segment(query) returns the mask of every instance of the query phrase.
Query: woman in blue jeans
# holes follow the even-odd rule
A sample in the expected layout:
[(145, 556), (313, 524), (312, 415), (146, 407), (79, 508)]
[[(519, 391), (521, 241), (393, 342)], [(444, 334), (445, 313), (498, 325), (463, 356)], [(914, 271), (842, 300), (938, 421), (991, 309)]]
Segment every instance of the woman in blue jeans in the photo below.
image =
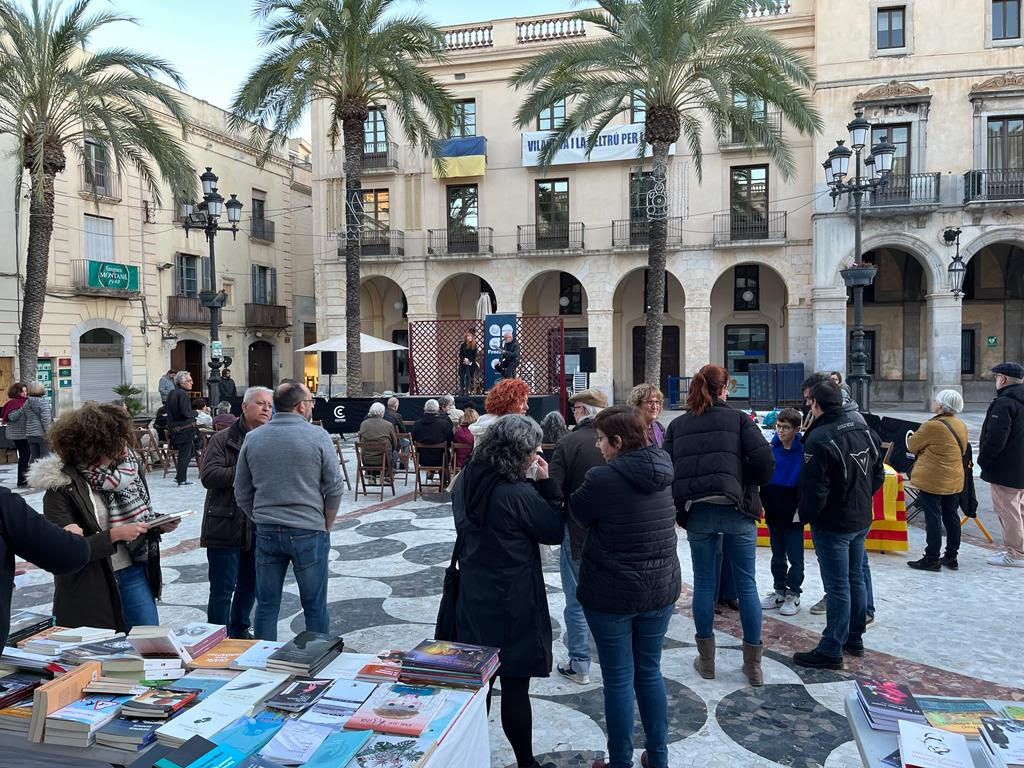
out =
[(602, 410), (593, 420), (598, 447), (608, 464), (590, 468), (581, 487), (570, 496), (570, 515), (587, 531), (581, 558), (577, 596), (598, 649), (603, 679), (608, 740), (608, 761), (596, 760), (594, 768), (626, 768), (633, 765), (634, 696), (638, 704), (646, 738), (643, 766), (653, 768), (667, 768), (667, 698), (660, 666), (663, 640), (681, 588), (680, 568), (676, 551), (677, 539), (671, 493), (672, 465), (667, 453), (650, 443), (646, 425), (638, 409), (627, 406), (618, 406)]
[(773, 451), (748, 415), (727, 405), (729, 373), (719, 365), (706, 365), (692, 377), (687, 403), (689, 411), (670, 423), (664, 445), (674, 464), (673, 494), (678, 521), (687, 531), (694, 574), (693, 615), (698, 653), (693, 665), (704, 679), (715, 678), (715, 639), (713, 629), (717, 567), (716, 554), (720, 535), (723, 554), (730, 562), (739, 604), (743, 638), (743, 671), (752, 686), (763, 685), (761, 626), (762, 615), (755, 576), (756, 527), (761, 507), (757, 488), (771, 479), (774, 467)]

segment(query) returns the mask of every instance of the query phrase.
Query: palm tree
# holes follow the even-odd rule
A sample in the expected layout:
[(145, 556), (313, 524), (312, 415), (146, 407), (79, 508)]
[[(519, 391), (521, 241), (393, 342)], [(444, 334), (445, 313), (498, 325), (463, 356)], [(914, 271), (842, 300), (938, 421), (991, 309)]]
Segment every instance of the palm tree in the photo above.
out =
[(649, 229), (645, 381), (658, 386), (660, 378), (666, 255), (668, 194), (666, 174), (669, 147), (684, 135), (699, 179), (702, 175), (701, 133), (706, 120), (720, 137), (735, 126), (749, 146), (762, 145), (786, 178), (794, 172), (794, 161), (786, 140), (766, 123), (762, 105), (776, 108), (801, 134), (820, 131), (820, 119), (807, 94), (814, 75), (807, 61), (761, 28), (744, 20), (753, 7), (773, 6), (776, 0), (597, 0), (598, 8), (579, 11), (575, 17), (607, 33), (585, 42), (565, 42), (522, 65), (511, 79), (512, 86), (533, 88), (516, 113), (518, 128), (531, 125), (542, 110), (563, 99), (571, 100), (571, 110), (544, 149), (539, 162), (544, 168), (552, 161), (560, 144), (574, 131), (586, 132), (589, 150), (594, 147), (602, 130), (630, 107), (632, 98), (640, 99), (646, 108), (645, 139), (638, 152), (651, 145), (653, 191), (648, 195)]
[(87, 139), (106, 161), (112, 158), (119, 173), (125, 163), (133, 167), (160, 205), (160, 179), (170, 182), (174, 189), (192, 190), (195, 177), (183, 148), (153, 111), (155, 106), (162, 106), (185, 133), (188, 122), (184, 109), (168, 88), (153, 79), (162, 74), (179, 87), (184, 84), (176, 70), (164, 59), (118, 47), (90, 54), (80, 50), (97, 29), (118, 21), (135, 21), (132, 17), (105, 11), (89, 13), (90, 0), (77, 0), (68, 7), (60, 0), (33, 0), (27, 9), (15, 0), (0, 0), (0, 134), (9, 134), (15, 141), (19, 166), (28, 172), (32, 190), (19, 347), (19, 373), (24, 380), (35, 375), (47, 279), (49, 246), (53, 229), (56, 176), (65, 170), (68, 147), (84, 160)]
[(252, 142), (262, 149), (264, 158), (297, 127), (307, 107), (315, 100), (325, 100), (331, 120), (327, 135), (332, 151), (342, 138), (344, 154), (346, 229), (344, 254), (346, 277), (346, 382), (349, 395), (358, 395), (362, 388), (360, 345), (360, 233), (363, 211), (361, 185), (364, 145), (364, 124), (372, 108), (387, 109), (386, 133), (397, 124), (411, 144), (419, 144), (425, 152), (433, 152), (438, 135), (447, 135), (452, 120), (452, 104), (449, 92), (422, 68), (424, 64), (444, 61), (444, 34), (421, 15), (389, 16), (394, 0), (256, 0), (252, 17), (263, 23), (260, 43), (270, 48), (237, 92), (232, 107), (234, 128), (242, 128), (252, 121)]

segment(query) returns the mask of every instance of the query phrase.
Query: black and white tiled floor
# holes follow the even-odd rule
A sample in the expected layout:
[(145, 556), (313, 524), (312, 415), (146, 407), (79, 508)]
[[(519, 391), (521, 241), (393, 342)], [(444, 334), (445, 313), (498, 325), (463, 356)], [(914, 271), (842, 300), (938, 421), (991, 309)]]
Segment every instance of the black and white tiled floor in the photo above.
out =
[[(718, 629), (718, 677), (712, 681), (701, 680), (693, 669), (693, 624), (688, 615), (689, 590), (687, 585), (666, 637), (663, 665), (670, 700), (670, 766), (712, 768), (854, 768), (861, 764), (843, 713), (843, 697), (850, 688), (850, 674), (799, 669), (789, 659), (793, 650), (811, 648), (825, 621), (804, 611), (789, 619), (770, 614), (766, 619), (765, 687), (752, 690), (740, 672), (741, 656), (736, 617), (724, 616)], [(979, 694), (995, 686), (1024, 686), (1024, 670), (1020, 665), (1019, 608), (1024, 572), (984, 566), (985, 549), (965, 542), (960, 573), (923, 574), (907, 569), (903, 555), (871, 555), (880, 618), (864, 639), (871, 652), (857, 668), (891, 675), (906, 667), (924, 688), (956, 684), (966, 691), (976, 685), (968, 677), (981, 678)], [(331, 537), (328, 594), (333, 630), (345, 637), (347, 649), (366, 652), (412, 646), (431, 634), (454, 537), (450, 504), (438, 497), (413, 502), (410, 495), (362, 498), (356, 504), (348, 493)], [(587, 768), (604, 750), (604, 722), (600, 667), (594, 664), (591, 684), (583, 687), (554, 676), (532, 682), (535, 752), (562, 768)], [(207, 594), (206, 554), (198, 546), (198, 515), (165, 539), (163, 561), (166, 586), (160, 612), (163, 624), (204, 619)], [(202, 507), (203, 491), (199, 484), (179, 489), (168, 479), (152, 475), (150, 482), (157, 511)], [(563, 600), (555, 550), (546, 553), (545, 579), (555, 636), (555, 659), (565, 658), (560, 638)], [(48, 608), (52, 596), (49, 575), (32, 570), (28, 584), (15, 592), (14, 607)], [(303, 628), (295, 581), (288, 579), (278, 632), (284, 638)], [(515, 766), (511, 750), (502, 735), (496, 707), (491, 718), (492, 767)], [(807, 605), (820, 597), (820, 582), (812, 551), (807, 553)], [(686, 584), (692, 584), (685, 532), (680, 531), (679, 552)], [(758, 552), (758, 577), (765, 591), (770, 585), (767, 551)], [(923, 544), (923, 531), (911, 530), (913, 552)], [(0, 481), (13, 486), (11, 467), (0, 467)], [(39, 509), (42, 495), (29, 493), (25, 499)], [(643, 735), (638, 722), (636, 742), (638, 764)]]

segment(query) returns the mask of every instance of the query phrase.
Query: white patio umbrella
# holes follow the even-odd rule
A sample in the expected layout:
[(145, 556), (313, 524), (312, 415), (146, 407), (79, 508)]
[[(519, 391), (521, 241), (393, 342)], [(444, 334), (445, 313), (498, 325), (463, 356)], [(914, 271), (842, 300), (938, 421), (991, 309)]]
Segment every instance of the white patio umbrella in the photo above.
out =
[[(405, 350), (407, 347), (384, 340), (364, 333), (360, 333), (360, 339), (361, 353), (365, 354)], [(297, 351), (306, 352), (345, 351), (347, 347), (345, 335), (339, 335), (302, 348)]]

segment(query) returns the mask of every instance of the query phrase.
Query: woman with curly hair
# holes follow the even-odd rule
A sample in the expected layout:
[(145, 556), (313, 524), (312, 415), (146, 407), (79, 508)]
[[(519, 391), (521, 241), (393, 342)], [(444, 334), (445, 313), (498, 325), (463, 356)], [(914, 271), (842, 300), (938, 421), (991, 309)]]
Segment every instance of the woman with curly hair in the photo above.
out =
[(529, 387), (526, 382), (520, 379), (503, 379), (496, 383), (494, 387), (487, 393), (484, 404), (486, 412), (469, 428), (478, 441), (491, 425), (500, 417), (509, 414), (525, 414), (528, 410)]
[[(552, 629), (543, 577), (539, 544), (558, 545), (563, 537), (563, 520), (557, 509), (558, 490), (548, 476), (548, 464), (539, 454), (542, 434), (536, 422), (522, 414), (509, 414), (495, 421), (478, 444), (453, 486), (453, 509), (457, 532), (456, 553), (461, 576), (456, 609), (457, 641), (500, 648), (501, 724), (521, 768), (540, 768), (532, 749), (532, 714), (529, 693), (530, 677), (548, 677), (552, 664)], [(529, 468), (533, 467), (536, 481), (526, 480)]]
[(631, 390), (627, 399), (628, 404), (639, 409), (646, 427), (650, 443), (659, 447), (663, 446), (665, 434), (665, 429), (658, 420), (661, 412), (664, 397), (658, 387), (648, 383), (643, 383), (636, 386)]
[(10, 386), (7, 392), (8, 400), (0, 412), (0, 418), (7, 426), (6, 437), (15, 444), (18, 456), (17, 487), (27, 487), (27, 473), (30, 462), (30, 450), (26, 432), (26, 422), (23, 414), (19, 413), (26, 403), (28, 396), (28, 385), (22, 382), (16, 382)]
[(33, 464), (29, 472), (29, 484), (44, 491), (43, 514), (50, 522), (85, 536), (91, 547), (90, 562), (77, 573), (55, 577), (53, 609), (57, 624), (68, 627), (89, 626), (110, 628), (127, 633), (134, 625), (159, 625), (156, 603), (161, 587), (159, 555), (160, 532), (174, 530), (176, 522), (152, 530), (146, 521), (155, 518), (140, 459), (132, 450), (132, 424), (129, 412), (119, 405), (90, 403), (58, 419), (49, 435), (54, 454)]

